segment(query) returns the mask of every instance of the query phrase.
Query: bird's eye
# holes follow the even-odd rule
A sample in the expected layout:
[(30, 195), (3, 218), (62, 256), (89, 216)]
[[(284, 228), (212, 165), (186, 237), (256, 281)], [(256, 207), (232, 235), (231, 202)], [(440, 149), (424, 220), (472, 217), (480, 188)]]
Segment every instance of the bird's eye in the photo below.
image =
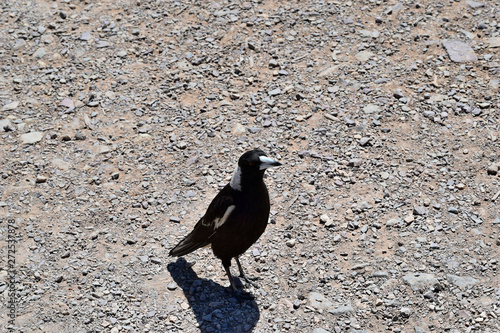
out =
[(255, 165), (255, 162), (253, 161), (249, 161), (249, 165), (251, 166)]

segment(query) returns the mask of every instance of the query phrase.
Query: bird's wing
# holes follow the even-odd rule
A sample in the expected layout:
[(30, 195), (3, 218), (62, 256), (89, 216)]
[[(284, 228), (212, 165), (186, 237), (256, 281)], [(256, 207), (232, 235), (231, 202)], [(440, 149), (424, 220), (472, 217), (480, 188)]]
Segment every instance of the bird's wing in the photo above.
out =
[(170, 256), (181, 256), (189, 253), (199, 248), (210, 244), (212, 236), (216, 233), (217, 229), (224, 224), (234, 209), (235, 207), (233, 199), (230, 195), (231, 188), (228, 184), (211, 202), (205, 214), (198, 222), (191, 233), (186, 236), (181, 242), (170, 251)]
[(205, 227), (214, 232), (225, 222), (235, 207), (233, 198), (231, 196), (224, 194), (225, 187), (213, 200), (209, 206), (204, 216), (200, 220), (195, 228), (200, 224)]

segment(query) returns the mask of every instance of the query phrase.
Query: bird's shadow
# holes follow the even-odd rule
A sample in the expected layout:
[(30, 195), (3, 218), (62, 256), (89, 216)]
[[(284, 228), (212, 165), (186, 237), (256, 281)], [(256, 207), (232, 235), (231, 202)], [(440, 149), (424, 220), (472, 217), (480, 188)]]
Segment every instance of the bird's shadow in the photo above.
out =
[(201, 332), (252, 332), (261, 316), (257, 305), (254, 299), (243, 299), (240, 297), (235, 297), (231, 289), (222, 286), (208, 279), (199, 278), (184, 258), (178, 258), (176, 262), (168, 264), (167, 268), (177, 285), (182, 289), (189, 304), (196, 317)]

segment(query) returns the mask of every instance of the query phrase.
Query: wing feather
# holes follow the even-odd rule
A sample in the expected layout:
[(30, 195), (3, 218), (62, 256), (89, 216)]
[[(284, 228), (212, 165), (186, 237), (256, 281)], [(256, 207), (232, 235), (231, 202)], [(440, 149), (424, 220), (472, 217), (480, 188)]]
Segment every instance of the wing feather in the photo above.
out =
[(218, 229), (227, 219), (235, 207), (233, 199), (231, 195), (231, 189), (228, 183), (211, 202), (205, 214), (198, 222), (191, 233), (189, 234), (172, 249), (169, 254), (171, 256), (182, 256), (192, 252), (211, 243), (211, 239)]

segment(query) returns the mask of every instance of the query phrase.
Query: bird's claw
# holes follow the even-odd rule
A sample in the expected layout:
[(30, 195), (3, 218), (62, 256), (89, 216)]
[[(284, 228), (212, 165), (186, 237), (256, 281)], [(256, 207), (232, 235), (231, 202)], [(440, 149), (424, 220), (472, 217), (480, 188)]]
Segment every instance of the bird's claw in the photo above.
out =
[(236, 291), (235, 293), (235, 297), (240, 301), (249, 300), (253, 300), (255, 299), (253, 294), (243, 291)]
[(242, 279), (248, 284), (254, 287), (255, 288), (259, 288), (258, 284), (253, 281), (259, 280), (258, 279), (258, 277), (249, 277), (245, 275), (239, 275), (240, 279)]

